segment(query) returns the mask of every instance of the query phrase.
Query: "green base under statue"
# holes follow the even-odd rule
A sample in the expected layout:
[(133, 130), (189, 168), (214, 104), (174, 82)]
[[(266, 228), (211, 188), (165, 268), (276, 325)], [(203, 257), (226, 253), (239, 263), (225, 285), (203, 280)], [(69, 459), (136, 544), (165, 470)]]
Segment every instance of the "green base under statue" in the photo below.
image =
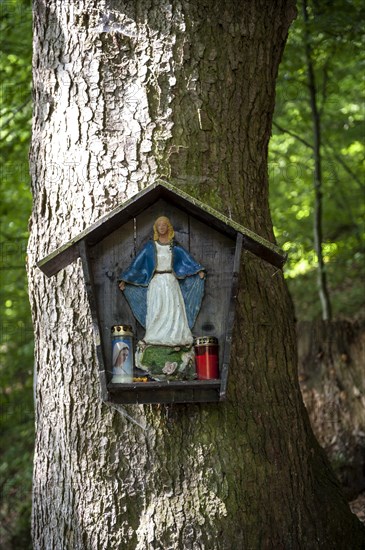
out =
[(146, 344), (142, 341), (138, 342), (135, 358), (137, 367), (148, 373), (151, 378), (158, 381), (179, 380), (191, 380), (196, 379), (195, 360), (194, 350), (192, 346), (180, 346), (172, 347)]

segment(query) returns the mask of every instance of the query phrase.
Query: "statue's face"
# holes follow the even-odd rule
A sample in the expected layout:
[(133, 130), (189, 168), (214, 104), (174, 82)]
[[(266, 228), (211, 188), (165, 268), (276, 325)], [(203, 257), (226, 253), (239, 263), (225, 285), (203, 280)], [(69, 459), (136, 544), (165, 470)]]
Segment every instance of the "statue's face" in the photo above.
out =
[(166, 221), (164, 220), (159, 220), (156, 225), (157, 231), (160, 236), (165, 236), (168, 232), (168, 225)]

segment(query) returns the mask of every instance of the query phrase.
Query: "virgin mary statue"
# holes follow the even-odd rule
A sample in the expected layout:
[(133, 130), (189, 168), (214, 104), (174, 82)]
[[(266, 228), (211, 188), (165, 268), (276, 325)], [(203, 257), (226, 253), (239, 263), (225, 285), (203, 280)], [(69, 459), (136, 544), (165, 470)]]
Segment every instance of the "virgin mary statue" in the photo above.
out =
[(195, 261), (185, 249), (174, 242), (174, 228), (167, 217), (161, 216), (155, 222), (153, 228), (154, 232), (153, 240), (148, 242), (139, 252), (129, 267), (119, 277), (119, 288), (123, 291), (135, 317), (146, 330), (143, 341), (143, 345), (192, 347), (193, 337), (191, 331), (199, 312), (204, 292), (204, 284), (205, 272), (204, 267)]

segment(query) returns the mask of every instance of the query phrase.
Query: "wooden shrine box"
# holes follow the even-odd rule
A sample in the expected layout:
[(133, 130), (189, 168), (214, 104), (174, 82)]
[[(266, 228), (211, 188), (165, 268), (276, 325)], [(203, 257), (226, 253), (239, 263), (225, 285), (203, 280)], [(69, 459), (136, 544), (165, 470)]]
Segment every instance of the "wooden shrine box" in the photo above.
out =
[[(40, 261), (37, 266), (48, 276), (52, 276), (77, 258), (81, 257), (85, 282), (93, 319), (94, 335), (99, 365), (102, 398), (105, 402), (124, 403), (163, 403), (216, 402), (225, 399), (226, 393), (235, 306), (241, 251), (243, 247), (279, 268), (283, 267), (286, 257), (279, 248), (166, 182), (157, 181), (100, 219), (70, 241)], [(220, 379), (206, 380), (155, 382), (110, 383), (112, 374), (111, 327), (115, 325), (132, 325), (136, 341), (143, 337), (144, 330), (135, 319), (126, 300), (117, 283), (120, 272), (129, 265), (139, 249), (152, 235), (152, 227), (155, 219), (162, 215), (169, 217), (173, 223), (176, 241), (189, 251), (195, 260), (204, 266), (207, 272), (205, 293), (200, 311), (192, 331), (194, 336), (216, 336), (219, 342), (219, 363)]]

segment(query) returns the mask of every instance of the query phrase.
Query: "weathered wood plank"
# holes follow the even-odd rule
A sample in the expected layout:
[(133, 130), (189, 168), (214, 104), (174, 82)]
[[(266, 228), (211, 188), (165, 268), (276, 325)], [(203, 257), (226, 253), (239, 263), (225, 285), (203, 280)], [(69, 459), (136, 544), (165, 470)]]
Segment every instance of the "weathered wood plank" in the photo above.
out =
[(233, 270), (229, 305), (226, 320), (226, 326), (224, 350), (221, 373), (221, 383), (220, 396), (221, 400), (224, 400), (226, 396), (231, 350), (232, 337), (234, 325), (236, 303), (236, 299), (238, 291), (238, 286), (242, 246), (243, 237), (241, 234), (237, 234)]
[(275, 267), (281, 269), (285, 263), (287, 259), (287, 254), (283, 253), (281, 254), (277, 253), (274, 249), (269, 248), (265, 245), (257, 241), (251, 237), (246, 235), (241, 234), (243, 238), (243, 247), (250, 252), (269, 263)]
[(167, 391), (174, 390), (199, 389), (212, 389), (220, 387), (220, 380), (205, 380), (203, 381), (199, 380), (183, 381), (171, 380), (169, 381), (134, 382), (132, 383), (114, 383), (108, 385), (108, 390), (112, 393), (122, 391), (127, 391), (135, 389), (139, 391), (152, 391), (162, 389)]
[(57, 249), (47, 256), (38, 262), (37, 265), (41, 270), (47, 277), (51, 277), (57, 273), (62, 269), (74, 261), (80, 256), (79, 243), (82, 241), (78, 239), (74, 242), (70, 241), (61, 247)]
[(127, 267), (135, 255), (134, 223), (131, 219), (126, 224), (109, 235), (100, 242), (92, 247), (92, 269), (94, 281), (95, 297), (99, 314), (102, 345), (106, 362), (106, 370), (109, 381), (112, 376), (112, 360), (111, 327), (115, 325), (131, 325), (136, 335), (137, 329), (137, 323), (123, 294), (118, 287), (118, 280), (121, 271)]
[(127, 384), (118, 384), (109, 385), (110, 399), (115, 403), (135, 403), (139, 404), (156, 403), (183, 403), (206, 402), (219, 402), (219, 389), (220, 385), (219, 381), (193, 381), (191, 382), (177, 382), (161, 383), (155, 382)]
[(96, 293), (93, 278), (92, 270), (90, 264), (89, 252), (85, 241), (82, 241), (79, 246), (80, 250), (80, 256), (82, 263), (85, 285), (88, 297), (92, 318), (94, 339), (99, 367), (99, 377), (101, 388), (101, 396), (104, 401), (108, 398), (107, 386), (107, 381), (106, 364), (104, 356), (102, 343), (103, 339), (100, 333), (100, 325), (99, 310), (96, 299)]
[(233, 265), (234, 259), (235, 241), (190, 216), (190, 251), (195, 258), (203, 264), (207, 271), (205, 291), (202, 307), (197, 319), (193, 332), (195, 336), (214, 336), (218, 338), (219, 346), (219, 364), (222, 365), (226, 325), (226, 312), (228, 308), (230, 299)]

